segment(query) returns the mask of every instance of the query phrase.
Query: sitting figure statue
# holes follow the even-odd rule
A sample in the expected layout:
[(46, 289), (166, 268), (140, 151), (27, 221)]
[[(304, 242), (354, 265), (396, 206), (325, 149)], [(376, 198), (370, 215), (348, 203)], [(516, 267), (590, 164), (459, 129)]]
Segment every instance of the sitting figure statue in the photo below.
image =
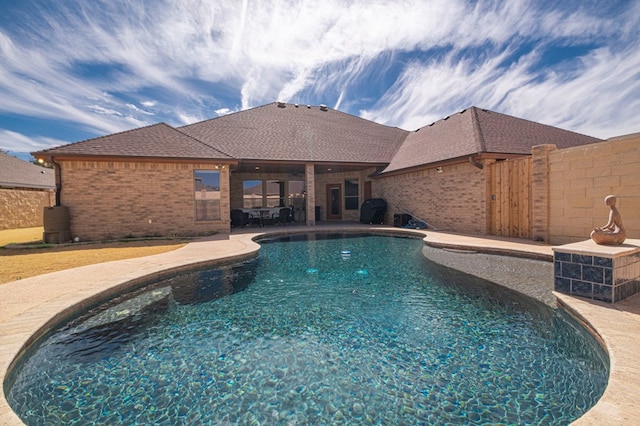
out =
[(607, 224), (602, 227), (595, 227), (591, 233), (591, 239), (598, 244), (605, 245), (620, 245), (626, 240), (626, 233), (622, 223), (621, 216), (615, 205), (616, 203), (616, 197), (613, 195), (609, 195), (605, 198), (605, 202), (610, 208), (609, 219)]

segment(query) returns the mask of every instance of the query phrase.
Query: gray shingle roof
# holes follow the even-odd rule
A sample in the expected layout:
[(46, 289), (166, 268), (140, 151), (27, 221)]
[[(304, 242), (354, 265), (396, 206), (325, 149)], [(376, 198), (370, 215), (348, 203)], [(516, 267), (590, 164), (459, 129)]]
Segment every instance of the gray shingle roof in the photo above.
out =
[(28, 188), (34, 188), (55, 189), (55, 177), (54, 170), (38, 166), (6, 154), (0, 152), (0, 186), (13, 188), (17, 187)]
[(40, 156), (55, 155), (166, 158), (183, 159), (223, 159), (269, 161), (314, 162), (334, 162), (387, 165), (383, 173), (387, 173), (469, 156), (480, 153), (522, 155), (530, 154), (532, 146), (551, 143), (563, 148), (600, 142), (599, 139), (514, 117), (474, 107), (467, 109), (412, 132), (383, 125), (325, 107), (298, 105), (277, 102), (174, 129), (163, 123), (54, 148), (36, 153)]
[(154, 125), (65, 145), (38, 152), (39, 156), (54, 155), (89, 156), (168, 158), (223, 159), (229, 159), (228, 155), (214, 148), (183, 133), (164, 123)]
[(220, 149), (238, 159), (251, 160), (313, 161), (373, 163), (388, 163), (408, 133), (404, 130), (379, 124), (326, 107), (300, 105), (280, 103), (272, 103), (263, 106), (197, 123), (180, 128), (181, 131)]
[(532, 146), (544, 144), (555, 144), (559, 149), (599, 142), (599, 139), (514, 117), (474, 107), (472, 107), (410, 133), (383, 173), (386, 173), (481, 153), (530, 155)]

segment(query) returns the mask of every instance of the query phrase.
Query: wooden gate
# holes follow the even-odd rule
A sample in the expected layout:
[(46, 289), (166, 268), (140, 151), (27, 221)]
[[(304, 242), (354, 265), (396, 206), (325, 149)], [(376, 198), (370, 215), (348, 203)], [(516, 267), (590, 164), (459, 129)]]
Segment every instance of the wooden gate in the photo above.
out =
[(531, 210), (531, 157), (524, 157), (517, 159), (497, 162), (490, 165), (491, 223), (491, 235), (514, 237), (530, 239), (532, 235)]

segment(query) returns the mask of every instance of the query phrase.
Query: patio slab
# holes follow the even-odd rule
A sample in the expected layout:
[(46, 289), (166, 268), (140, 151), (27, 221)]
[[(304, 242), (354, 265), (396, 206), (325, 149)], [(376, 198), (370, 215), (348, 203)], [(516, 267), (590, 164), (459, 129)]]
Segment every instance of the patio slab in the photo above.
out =
[[(552, 259), (552, 247), (531, 241), (485, 236), (467, 236), (460, 234), (419, 230), (407, 230), (385, 226), (368, 226), (356, 224), (327, 224), (311, 227), (293, 226), (235, 230), (230, 234), (222, 234), (192, 242), (177, 250), (152, 256), (93, 265), (38, 276), (0, 285), (0, 378), (3, 382), (13, 361), (40, 336), (80, 307), (88, 306), (110, 294), (116, 294), (124, 287), (172, 272), (252, 257), (259, 251), (259, 245), (252, 240), (263, 234), (348, 231), (407, 232), (423, 237), (427, 246), (440, 249), (469, 251), (546, 260)], [(576, 316), (600, 338), (610, 356), (611, 370), (609, 384), (601, 400), (574, 424), (587, 425), (628, 424), (640, 417), (640, 405), (635, 397), (640, 389), (640, 363), (637, 356), (640, 350), (637, 338), (640, 333), (640, 294), (615, 305), (604, 304), (561, 294), (555, 294), (559, 304)], [(8, 405), (3, 392), (0, 396), (0, 425), (21, 425), (21, 421)], [(506, 268), (493, 268), (494, 281), (507, 286), (514, 270)], [(465, 261), (463, 256), (458, 266), (449, 258), (450, 267), (460, 267)]]

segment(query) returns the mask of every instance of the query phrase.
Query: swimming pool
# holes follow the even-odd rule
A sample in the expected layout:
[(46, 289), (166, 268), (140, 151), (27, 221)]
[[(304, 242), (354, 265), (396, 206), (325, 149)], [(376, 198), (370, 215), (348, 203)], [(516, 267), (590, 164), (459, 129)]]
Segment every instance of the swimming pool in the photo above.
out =
[(9, 404), (27, 424), (64, 422), (129, 423), (280, 423), (406, 423), (485, 422), (565, 424), (579, 416), (598, 400), (606, 385), (607, 363), (599, 346), (562, 313), (502, 288), (425, 262), (420, 253), (421, 240), (374, 236), (313, 236), (290, 237), (283, 241), (264, 241), (260, 257), (252, 262), (178, 276), (121, 298), (78, 318), (44, 341), (12, 375)]

